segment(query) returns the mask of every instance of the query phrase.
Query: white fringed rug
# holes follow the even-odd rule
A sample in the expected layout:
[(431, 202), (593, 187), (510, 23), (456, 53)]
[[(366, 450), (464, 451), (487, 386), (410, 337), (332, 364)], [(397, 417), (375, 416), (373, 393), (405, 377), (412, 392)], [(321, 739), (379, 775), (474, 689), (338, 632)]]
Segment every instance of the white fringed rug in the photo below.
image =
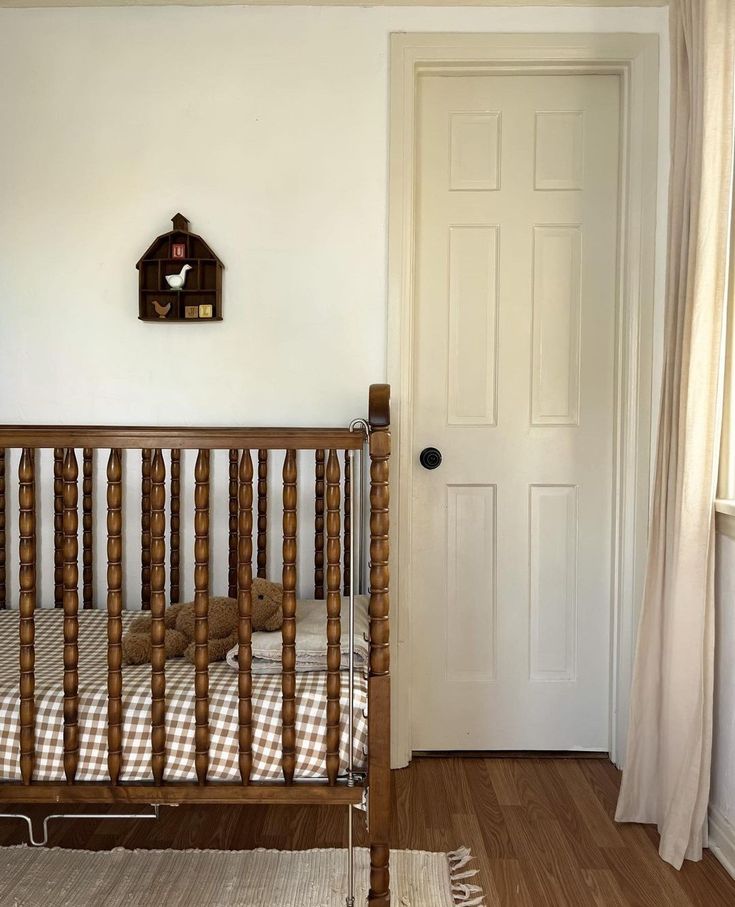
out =
[[(346, 850), (274, 851), (270, 850), (238, 851), (115, 850), (100, 852), (19, 846), (0, 848), (0, 904), (9, 907), (157, 907), (344, 907), (346, 890)], [(470, 881), (476, 872), (468, 865), (472, 858), (467, 848), (449, 854), (408, 851), (391, 851), (392, 907), (481, 907), (485, 902), (481, 890)], [(356, 880), (355, 903), (361, 907), (368, 896), (369, 856), (367, 849), (355, 849)]]

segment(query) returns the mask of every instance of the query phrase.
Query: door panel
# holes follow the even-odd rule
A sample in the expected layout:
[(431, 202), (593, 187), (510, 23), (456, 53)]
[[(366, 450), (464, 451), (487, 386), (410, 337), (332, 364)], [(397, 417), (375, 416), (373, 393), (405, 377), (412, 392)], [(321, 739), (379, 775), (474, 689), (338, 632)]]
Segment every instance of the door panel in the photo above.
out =
[(495, 393), (497, 358), (497, 274), (498, 230), (496, 226), (450, 226), (449, 231), (449, 307), (448, 384), (448, 424), (481, 424), (494, 425), (496, 421), (496, 397)]
[[(477, 681), (488, 682), (495, 679), (495, 654), (494, 645), (496, 636), (495, 615), (496, 583), (496, 490), (495, 486), (455, 486), (447, 487), (447, 539), (448, 599), (457, 606), (452, 612), (447, 611), (446, 632), (446, 671), (449, 682)], [(473, 628), (472, 634), (465, 633), (468, 626)]]
[[(417, 137), (416, 318), (414, 328), (414, 434), (415, 470), (412, 562), (415, 623), (413, 736), (415, 749), (608, 749), (614, 406), (614, 371), (618, 207), (619, 79), (613, 75), (505, 76), (427, 76), (420, 80)], [(430, 472), (418, 465), (418, 453), (428, 445), (443, 451), (443, 465)]]

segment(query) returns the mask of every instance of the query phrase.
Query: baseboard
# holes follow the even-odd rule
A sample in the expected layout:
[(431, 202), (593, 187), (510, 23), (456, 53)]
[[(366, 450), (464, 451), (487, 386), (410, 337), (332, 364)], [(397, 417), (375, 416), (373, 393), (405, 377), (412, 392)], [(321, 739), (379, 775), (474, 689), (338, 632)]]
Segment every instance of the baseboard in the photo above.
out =
[(438, 751), (413, 751), (412, 758), (463, 758), (542, 759), (594, 759), (609, 760), (609, 753), (595, 750), (459, 750), (442, 750)]
[(715, 806), (709, 806), (709, 849), (731, 876), (735, 879), (735, 825)]

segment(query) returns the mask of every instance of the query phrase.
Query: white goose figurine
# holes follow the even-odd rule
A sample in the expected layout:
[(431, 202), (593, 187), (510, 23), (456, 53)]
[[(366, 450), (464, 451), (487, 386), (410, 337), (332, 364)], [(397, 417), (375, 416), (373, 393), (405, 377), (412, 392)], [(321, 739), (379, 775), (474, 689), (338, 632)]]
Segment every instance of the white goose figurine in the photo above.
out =
[(165, 278), (170, 288), (174, 290), (179, 290), (183, 289), (185, 283), (187, 271), (192, 269), (192, 265), (185, 264), (179, 274), (170, 275), (166, 275)]

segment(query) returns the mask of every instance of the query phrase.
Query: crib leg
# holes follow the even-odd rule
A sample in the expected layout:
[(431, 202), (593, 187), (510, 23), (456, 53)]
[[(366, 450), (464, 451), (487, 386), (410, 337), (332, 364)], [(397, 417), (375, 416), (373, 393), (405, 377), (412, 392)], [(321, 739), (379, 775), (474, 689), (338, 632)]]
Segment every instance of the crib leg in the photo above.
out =
[(376, 907), (390, 907), (389, 868), (389, 862), (390, 850), (388, 844), (372, 843), (370, 847), (370, 889), (367, 903)]

